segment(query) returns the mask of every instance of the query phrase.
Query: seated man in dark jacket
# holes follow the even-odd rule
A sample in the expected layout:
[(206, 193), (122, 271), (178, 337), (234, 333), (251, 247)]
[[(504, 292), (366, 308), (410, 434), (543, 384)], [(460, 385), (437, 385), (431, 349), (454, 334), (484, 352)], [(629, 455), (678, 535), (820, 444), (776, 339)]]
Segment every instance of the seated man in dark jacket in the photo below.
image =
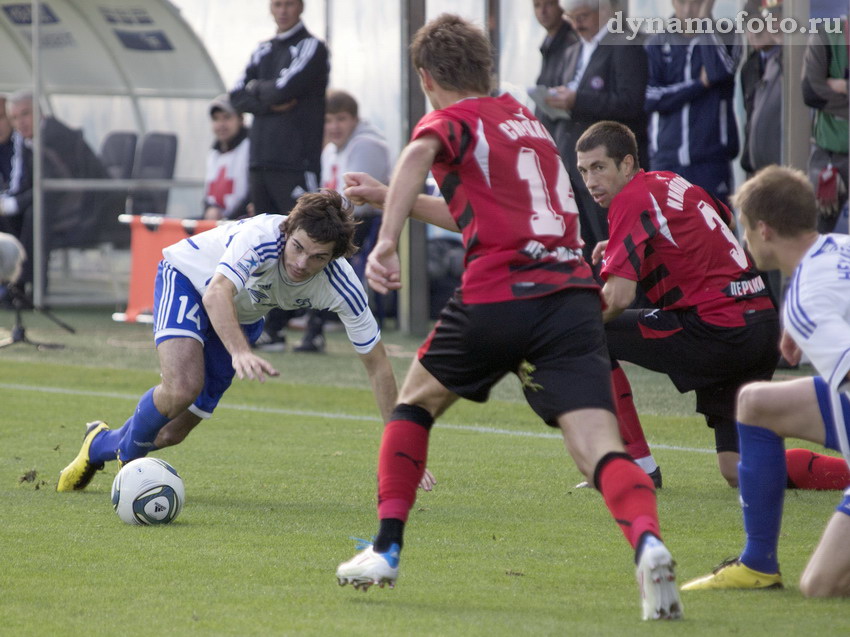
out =
[[(0, 198), (0, 229), (18, 237), (31, 257), (26, 262), (20, 283), (31, 283), (33, 279), (33, 159), (32, 144), (34, 128), (33, 118), (32, 93), (28, 91), (19, 91), (8, 97), (8, 114), (15, 131), (13, 138), (15, 145), (9, 191)], [(50, 248), (78, 244), (96, 237), (99, 231), (100, 215), (109, 197), (99, 192), (77, 192), (44, 191), (44, 251), (42, 256), (45, 267)], [(53, 117), (45, 117), (41, 119), (42, 165), (44, 178), (107, 178), (106, 173), (98, 158), (85, 141), (80, 131), (72, 129)]]

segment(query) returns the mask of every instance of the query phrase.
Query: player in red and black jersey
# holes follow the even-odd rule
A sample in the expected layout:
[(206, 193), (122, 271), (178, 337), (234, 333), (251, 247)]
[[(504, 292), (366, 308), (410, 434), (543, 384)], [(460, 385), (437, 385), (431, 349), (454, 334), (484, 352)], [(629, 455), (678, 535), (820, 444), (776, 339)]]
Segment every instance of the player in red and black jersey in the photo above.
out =
[[(337, 569), (338, 582), (359, 587), (396, 582), (404, 529), (426, 462), (430, 430), (435, 419), (460, 397), (483, 402), (494, 384), (510, 372), (519, 375), (528, 403), (545, 423), (561, 429), (568, 449), (580, 469), (598, 489), (635, 552), (644, 619), (675, 618), (682, 616), (671, 555), (661, 540), (652, 479), (624, 452), (614, 415), (610, 367), (605, 345), (599, 288), (583, 258), (572, 188), (551, 136), (530, 111), (509, 96), (489, 97), (491, 49), (484, 33), (457, 16), (443, 15), (419, 30), (410, 49), (424, 91), (435, 110), (419, 122), (393, 173), (378, 241), (367, 262), (367, 280), (379, 293), (400, 288), (399, 236), (409, 215), (462, 231), (466, 254), (461, 289), (447, 304), (411, 366), (399, 396), (399, 402), (383, 434), (378, 467), (378, 514), (381, 525), (374, 543)], [(422, 187), (429, 170), (435, 175), (446, 203), (421, 202)]]
[[(591, 126), (577, 142), (578, 167), (592, 196), (608, 213), (610, 239), (594, 248), (594, 263), (602, 259), (603, 295), (606, 307), (603, 312), (610, 355), (668, 375), (680, 392), (696, 391), (696, 407), (714, 430), (720, 471), (730, 485), (737, 485), (738, 443), (734, 411), (736, 391), (746, 382), (771, 378), (778, 358), (779, 325), (777, 313), (764, 282), (730, 228), (734, 218), (728, 208), (704, 190), (672, 172), (645, 172), (638, 169), (637, 146), (629, 128), (607, 120)], [(634, 299), (638, 285), (654, 307), (645, 309), (627, 309)]]

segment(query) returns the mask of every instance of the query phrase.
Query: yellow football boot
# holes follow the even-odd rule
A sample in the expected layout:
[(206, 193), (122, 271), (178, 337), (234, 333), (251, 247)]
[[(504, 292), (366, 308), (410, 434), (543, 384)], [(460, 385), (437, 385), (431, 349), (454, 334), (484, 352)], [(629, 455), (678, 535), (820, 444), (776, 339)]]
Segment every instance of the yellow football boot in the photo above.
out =
[(680, 589), (684, 591), (699, 590), (744, 589), (774, 589), (783, 588), (781, 576), (779, 572), (771, 574), (756, 571), (746, 566), (736, 558), (721, 563), (711, 574), (691, 580), (682, 585)]
[(81, 448), (74, 460), (60, 472), (56, 490), (60, 492), (66, 492), (84, 489), (92, 479), (95, 473), (104, 467), (103, 463), (95, 465), (90, 462), (89, 455), (90, 446), (96, 435), (109, 429), (106, 423), (99, 421), (88, 423)]

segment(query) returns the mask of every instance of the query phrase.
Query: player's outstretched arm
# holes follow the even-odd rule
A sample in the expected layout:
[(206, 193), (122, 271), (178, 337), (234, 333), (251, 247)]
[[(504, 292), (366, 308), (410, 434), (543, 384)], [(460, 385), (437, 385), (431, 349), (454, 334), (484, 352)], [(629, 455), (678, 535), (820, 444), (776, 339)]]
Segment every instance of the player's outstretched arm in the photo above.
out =
[(383, 343), (379, 341), (371, 351), (359, 356), (366, 370), (372, 391), (384, 422), (389, 422), (391, 414), (397, 402), (397, 385), (393, 370)]
[[(382, 342), (378, 342), (373, 350), (367, 353), (359, 355), (365, 367), (375, 399), (381, 413), (384, 423), (389, 422), (393, 410), (397, 402), (397, 387), (394, 374), (384, 346)], [(418, 486), (425, 491), (431, 491), (436, 484), (436, 480), (432, 473), (426, 468)]]
[(384, 212), (380, 230), (376, 245), (368, 257), (366, 269), (366, 277), (370, 287), (380, 293), (385, 293), (390, 290), (396, 290), (401, 287), (400, 262), (397, 250), (399, 237), (421, 191), (426, 177), (441, 146), (440, 139), (433, 135), (426, 135), (409, 143), (402, 152), (394, 170), (389, 189), (386, 195)]
[(233, 283), (222, 274), (215, 274), (203, 297), (203, 303), (212, 324), (220, 339), (231, 356), (234, 370), (239, 379), (254, 379), (264, 382), (266, 376), (278, 376), (279, 372), (267, 361), (253, 353), (239, 323), (233, 298), (237, 290)]
[[(383, 209), (387, 193), (389, 188), (367, 173), (359, 172), (344, 173), (345, 186), (344, 195), (355, 205), (361, 205), (368, 204), (375, 208)], [(417, 197), (410, 215), (414, 219), (455, 232), (461, 232), (451, 214), (445, 201), (442, 197), (421, 194)]]

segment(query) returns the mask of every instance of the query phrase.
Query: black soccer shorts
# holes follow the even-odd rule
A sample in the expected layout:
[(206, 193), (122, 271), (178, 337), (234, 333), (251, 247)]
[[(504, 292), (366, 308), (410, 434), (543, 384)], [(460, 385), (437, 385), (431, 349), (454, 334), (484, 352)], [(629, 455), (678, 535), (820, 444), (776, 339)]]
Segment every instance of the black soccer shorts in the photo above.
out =
[(418, 353), (421, 364), (449, 390), (464, 398), (485, 403), (493, 386), (508, 373), (518, 374), (528, 404), (549, 426), (557, 426), (557, 417), (563, 413), (586, 408), (599, 408), (614, 412), (610, 375), (611, 371), (601, 319), (601, 303), (597, 290), (575, 288), (542, 297), (484, 304), (465, 304), (455, 295), (449, 300), (432, 332), (420, 348)]
[(695, 312), (651, 309), (627, 310), (605, 326), (610, 358), (631, 362), (647, 369), (666, 374), (681, 393), (697, 390), (697, 411), (706, 415), (734, 420), (735, 396), (741, 385), (747, 382), (771, 379), (778, 359), (779, 323), (775, 312), (763, 312), (749, 324), (742, 327), (721, 327), (708, 324), (699, 319)]

